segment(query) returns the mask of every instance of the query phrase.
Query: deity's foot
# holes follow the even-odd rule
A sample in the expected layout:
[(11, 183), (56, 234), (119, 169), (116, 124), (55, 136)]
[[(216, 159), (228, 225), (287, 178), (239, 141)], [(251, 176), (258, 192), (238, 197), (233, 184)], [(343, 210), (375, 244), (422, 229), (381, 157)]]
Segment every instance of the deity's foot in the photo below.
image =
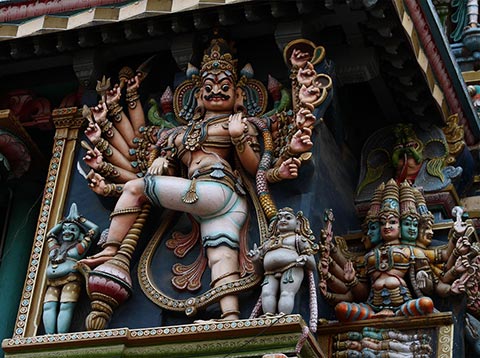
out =
[(395, 315), (395, 314), (392, 310), (386, 309), (384, 309), (380, 311), (379, 312), (372, 315), (371, 318), (381, 318), (394, 317)]
[(204, 320), (200, 319), (198, 320), (194, 320), (193, 324), (204, 324), (217, 323), (221, 321), (220, 319), (210, 319)]
[(192, 323), (197, 324), (206, 324), (222, 322), (229, 321), (239, 320), (239, 318), (237, 314), (235, 317), (225, 317), (214, 319), (200, 320), (196, 320)]
[(94, 268), (108, 261), (114, 257), (117, 252), (117, 247), (108, 245), (102, 251), (94, 255), (81, 260), (79, 262), (86, 265), (91, 268)]
[(265, 313), (258, 318), (265, 318), (280, 317), (286, 315), (285, 313), (281, 312), (277, 313), (273, 313), (270, 312), (266, 313)]

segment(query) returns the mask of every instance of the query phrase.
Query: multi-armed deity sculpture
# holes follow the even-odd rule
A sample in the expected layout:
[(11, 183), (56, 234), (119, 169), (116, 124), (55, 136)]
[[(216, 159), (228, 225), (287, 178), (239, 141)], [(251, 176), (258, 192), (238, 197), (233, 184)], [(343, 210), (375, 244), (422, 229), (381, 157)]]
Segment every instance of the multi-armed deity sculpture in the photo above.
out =
[[(85, 133), (91, 144), (82, 143), (87, 150), (84, 160), (92, 169), (87, 176), (90, 188), (99, 195), (119, 198), (110, 216), (111, 224), (101, 250), (84, 259), (88, 246), (74, 258), (80, 260), (78, 268), (86, 277), (92, 311), (86, 320), (87, 329), (100, 329), (106, 326), (115, 308), (132, 295), (131, 260), (152, 206), (186, 214), (181, 226), (174, 223), (168, 228), (164, 221), (151, 237), (138, 263), (140, 286), (147, 297), (162, 308), (191, 316), (215, 302), (219, 302), (219, 319), (234, 320), (246, 315), (238, 297), (239, 293), (252, 290), (261, 284), (261, 297), (250, 316), (293, 313), (304, 277), (309, 279), (310, 329), (316, 330), (318, 314), (316, 291), (318, 287), (327, 301), (333, 304), (338, 320), (347, 322), (378, 317), (427, 315), (435, 311), (434, 298), (468, 292), (470, 311), (478, 316), (478, 251), (473, 227), (462, 220), (462, 210), (456, 207), (453, 226), (444, 245), (432, 245), (434, 217), (428, 209), (420, 184), (428, 184), (422, 189), (435, 190), (446, 188), (462, 170), (446, 166), (448, 149), (438, 128), (417, 131), (407, 124), (397, 127), (394, 132), (366, 144), (373, 150), (365, 157), (356, 199), (370, 203), (365, 219), (365, 254), (352, 254), (332, 234), (332, 212), (327, 215), (328, 227), (323, 231), (321, 244), (316, 242), (309, 220), (302, 212), (289, 208), (278, 209), (269, 185), (299, 176), (300, 167), (311, 155), (316, 127), (329, 104), (332, 82), (329, 76), (318, 72), (325, 55), (324, 50), (305, 40), (292, 41), (284, 51), (285, 60), (291, 68), (292, 96), (274, 78), (269, 79), (268, 91), (275, 107), (267, 113), (267, 91), (261, 82), (254, 80), (252, 66), (246, 65), (239, 73), (229, 45), (224, 39), (211, 40), (199, 68), (189, 64), (185, 80), (172, 92), (168, 87), (160, 102), (148, 111), (152, 126), (147, 121), (138, 90), (148, 73), (146, 64), (133, 71), (127, 68), (121, 70), (118, 83), (111, 88), (110, 79), (99, 82), (97, 88), (101, 98), (97, 106), (83, 109), (89, 124)], [(428, 354), (428, 339), (391, 331), (394, 342), (378, 342), (387, 333), (368, 329), (361, 336), (347, 337), (338, 344), (337, 352), (382, 352), (388, 343), (391, 352), (413, 346), (418, 354)], [(149, 267), (162, 240), (167, 236), (163, 246), (179, 260), (190, 254), (198, 254), (192, 263), (176, 262), (171, 267), (170, 288), (165, 290), (158, 286)], [(49, 325), (53, 303), (45, 302), (45, 328)], [(209, 272), (210, 288), (202, 287), (203, 272)], [(258, 228), (247, 227), (253, 216), (258, 222)], [(125, 89), (128, 111), (120, 104)], [(189, 234), (179, 233), (188, 221)], [(162, 221), (172, 218), (163, 211)], [(52, 264), (58, 261), (52, 252)], [(387, 143), (392, 152), (384, 149)]]
[[(309, 157), (308, 152), (313, 146), (312, 131), (317, 119), (313, 112), (321, 105), (325, 106), (332, 83), (329, 75), (317, 73), (314, 66), (324, 60), (324, 50), (305, 40), (299, 40), (290, 44), (285, 51), (285, 58), (292, 69), (293, 111), (289, 109), (289, 95), (276, 80), (270, 77), (269, 90), (275, 102), (273, 110), (266, 114), (267, 92), (262, 83), (254, 79), (251, 65), (246, 65), (239, 73), (228, 43), (222, 39), (213, 39), (204, 55), (200, 68), (189, 65), (186, 79), (173, 93), (167, 88), (161, 100), (161, 111), (152, 114), (160, 125), (148, 126), (137, 89), (147, 74), (142, 65), (136, 72), (126, 69), (121, 70), (118, 83), (110, 89), (110, 79), (99, 82), (97, 89), (101, 97), (100, 103), (92, 109), (85, 108), (84, 116), (90, 120), (86, 135), (95, 148), (83, 143), (88, 150), (83, 160), (93, 169), (88, 175), (89, 187), (100, 195), (119, 197), (111, 216), (111, 224), (102, 251), (80, 262), (90, 285), (98, 291), (100, 280), (113, 277), (109, 287), (116, 286), (116, 290), (102, 288), (97, 292), (89, 290), (93, 311), (87, 320), (87, 328), (100, 328), (105, 325), (113, 309), (131, 294), (130, 259), (151, 205), (186, 213), (192, 221), (192, 233), (188, 235), (174, 234), (167, 244), (179, 258), (190, 251), (196, 242), (201, 242), (198, 259), (189, 265), (177, 263), (173, 268), (172, 284), (176, 289), (196, 291), (200, 288), (202, 275), (207, 265), (210, 270), (211, 289), (189, 300), (176, 299), (149, 285), (148, 279), (141, 285), (145, 292), (157, 292), (155, 302), (163, 308), (184, 311), (191, 316), (200, 308), (219, 301), (222, 319), (238, 319), (240, 314), (237, 293), (251, 288), (260, 282), (248, 253), (254, 241), (266, 248), (262, 243), (270, 239), (267, 234), (267, 220), (279, 220), (284, 211), (278, 213), (268, 185), (297, 177), (301, 162)], [(315, 266), (313, 255), (315, 251), (307, 218), (298, 217), (302, 227), (300, 242), (296, 243), (297, 233), (283, 245), (302, 245), (292, 266), (279, 271), (294, 279), (287, 290), (292, 296), (283, 310), (291, 311), (292, 300), (303, 277), (303, 265), (312, 270)], [(260, 238), (249, 238), (246, 224), (251, 211), (246, 196), (257, 202)], [(119, 103), (125, 86), (128, 117)], [(264, 257), (265, 269), (270, 272), (268, 257), (279, 256), (270, 250)], [(275, 286), (277, 272), (271, 276), (271, 287)], [(273, 313), (277, 310), (271, 305), (265, 312)], [(250, 184), (255, 176), (255, 185)]]

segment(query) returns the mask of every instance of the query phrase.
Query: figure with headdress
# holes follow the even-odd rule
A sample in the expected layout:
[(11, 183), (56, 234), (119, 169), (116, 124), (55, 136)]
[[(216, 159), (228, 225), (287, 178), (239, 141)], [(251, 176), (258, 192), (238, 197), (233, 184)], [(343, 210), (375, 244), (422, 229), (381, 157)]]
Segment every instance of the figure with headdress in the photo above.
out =
[(295, 297), (303, 280), (305, 270), (313, 271), (316, 267), (314, 255), (318, 250), (318, 245), (314, 244), (314, 239), (308, 219), (300, 212), (295, 213), (290, 207), (279, 209), (277, 216), (270, 225), (270, 237), (259, 247), (255, 247), (249, 253), (257, 267), (258, 273), (264, 275), (261, 298), (263, 314), (274, 314), (279, 313), (290, 314), (293, 310)]
[[(192, 112), (188, 106), (178, 111), (187, 124), (159, 132), (157, 144), (153, 150), (145, 177), (129, 180), (123, 186), (120, 197), (111, 216), (111, 223), (103, 251), (83, 262), (94, 267), (115, 255), (130, 227), (134, 224), (143, 204), (148, 202), (157, 206), (191, 214), (200, 226), (202, 242), (211, 272), (211, 286), (216, 287), (239, 279), (241, 272), (239, 253), (242, 229), (245, 225), (248, 213), (245, 189), (235, 165), (235, 161), (250, 175), (256, 174), (260, 158), (258, 132), (247, 118), (243, 100), (250, 95), (242, 90), (240, 82), (246, 83), (247, 79), (243, 75), (239, 80), (236, 67), (237, 61), (233, 58), (226, 40), (214, 39), (204, 55), (200, 71), (189, 67), (191, 80), (184, 83), (192, 88), (176, 89), (176, 95), (182, 95), (184, 103), (191, 102), (197, 104)], [(219, 299), (223, 319), (236, 319), (239, 315), (239, 305), (236, 295), (228, 295)], [(297, 176), (297, 165), (291, 160), (286, 160), (274, 174), (280, 180)], [(180, 176), (182, 166), (186, 171), (186, 177)]]
[(46, 273), (47, 281), (47, 289), (45, 295), (43, 309), (43, 320), (45, 332), (49, 334), (58, 333), (65, 333), (69, 331), (74, 309), (79, 297), (83, 283), (83, 278), (76, 267), (77, 261), (85, 257), (93, 239), (98, 238), (99, 232), (98, 226), (80, 215), (74, 202), (70, 209), (70, 214), (53, 227), (47, 234), (47, 240), (49, 252), (49, 259)]
[[(416, 220), (416, 209), (410, 205), (411, 195), (401, 196), (398, 184), (392, 179), (384, 186), (381, 205), (378, 215), (382, 242), (367, 253), (363, 258), (364, 268), (361, 272), (364, 277), (358, 276), (352, 261), (347, 262), (344, 268), (344, 284), (351, 292), (350, 296), (351, 300), (367, 303), (365, 304), (346, 302), (339, 302), (334, 309), (340, 321), (349, 321), (365, 319), (376, 317), (421, 315), (433, 312), (433, 301), (429, 297), (422, 296), (433, 292), (433, 278), (427, 259), (420, 249), (417, 253), (414, 246), (402, 243), (401, 238), (402, 227), (401, 218), (406, 221), (403, 231), (409, 234), (407, 240), (418, 235), (418, 229), (412, 230), (411, 220)], [(408, 281), (413, 286), (415, 294), (420, 297), (415, 298), (409, 288)], [(409, 187), (409, 183), (404, 183), (405, 187)], [(406, 199), (403, 203), (401, 199)]]

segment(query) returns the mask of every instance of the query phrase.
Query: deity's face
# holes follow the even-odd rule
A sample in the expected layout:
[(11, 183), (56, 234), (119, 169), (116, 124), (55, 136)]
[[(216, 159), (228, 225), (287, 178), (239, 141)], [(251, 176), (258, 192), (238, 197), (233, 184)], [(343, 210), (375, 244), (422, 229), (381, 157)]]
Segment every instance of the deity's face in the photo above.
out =
[(401, 235), (402, 241), (413, 243), (415, 242), (418, 236), (418, 219), (414, 217), (410, 216), (408, 216), (401, 220)]
[(385, 243), (388, 243), (399, 239), (400, 233), (400, 227), (399, 218), (396, 216), (391, 214), (387, 216), (380, 216), (380, 223), (381, 235)]
[(374, 221), (368, 221), (367, 228), (368, 226), (367, 235), (370, 240), (371, 245), (374, 246), (378, 245), (381, 241), (380, 228), (380, 222), (376, 220)]
[(233, 110), (235, 102), (235, 85), (232, 80), (232, 77), (223, 72), (215, 74), (207, 74), (202, 80), (201, 95), (204, 106), (207, 111), (212, 111), (225, 112)]
[(80, 230), (79, 228), (76, 224), (66, 222), (68, 223), (63, 223), (62, 228), (62, 236), (64, 241), (74, 241), (78, 239), (80, 234)]
[(297, 224), (297, 220), (296, 216), (292, 213), (287, 211), (280, 211), (277, 215), (278, 221), (277, 226), (280, 233), (290, 232), (294, 232), (296, 228)]
[(417, 241), (418, 245), (425, 248), (429, 246), (431, 244), (433, 236), (433, 220), (429, 219), (427, 219), (421, 226), (420, 228), (418, 237)]

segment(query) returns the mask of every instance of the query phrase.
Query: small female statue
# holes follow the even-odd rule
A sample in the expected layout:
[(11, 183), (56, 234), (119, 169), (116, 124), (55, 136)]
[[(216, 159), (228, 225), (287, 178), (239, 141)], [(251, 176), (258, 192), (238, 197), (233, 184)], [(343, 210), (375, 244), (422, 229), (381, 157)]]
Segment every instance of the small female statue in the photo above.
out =
[(255, 247), (248, 253), (256, 265), (258, 273), (263, 273), (265, 278), (262, 284), (261, 300), (263, 312), (267, 314), (283, 313), (288, 314), (292, 313), (293, 309), (295, 296), (299, 289), (304, 277), (304, 268), (315, 271), (316, 265), (314, 255), (318, 249), (311, 231), (308, 219), (304, 217), (302, 212), (295, 213), (291, 208), (286, 207), (280, 210), (270, 226), (270, 238), (259, 247)]
[(44, 300), (43, 313), (43, 321), (46, 334), (61, 333), (65, 333), (69, 331), (74, 309), (79, 296), (83, 278), (76, 268), (77, 261), (84, 258), (91, 244), (92, 238), (96, 238), (99, 234), (99, 230), (98, 226), (78, 214), (76, 203), (72, 203), (69, 215), (53, 227), (47, 234), (47, 238), (49, 253), (49, 260), (47, 268), (47, 289)]

